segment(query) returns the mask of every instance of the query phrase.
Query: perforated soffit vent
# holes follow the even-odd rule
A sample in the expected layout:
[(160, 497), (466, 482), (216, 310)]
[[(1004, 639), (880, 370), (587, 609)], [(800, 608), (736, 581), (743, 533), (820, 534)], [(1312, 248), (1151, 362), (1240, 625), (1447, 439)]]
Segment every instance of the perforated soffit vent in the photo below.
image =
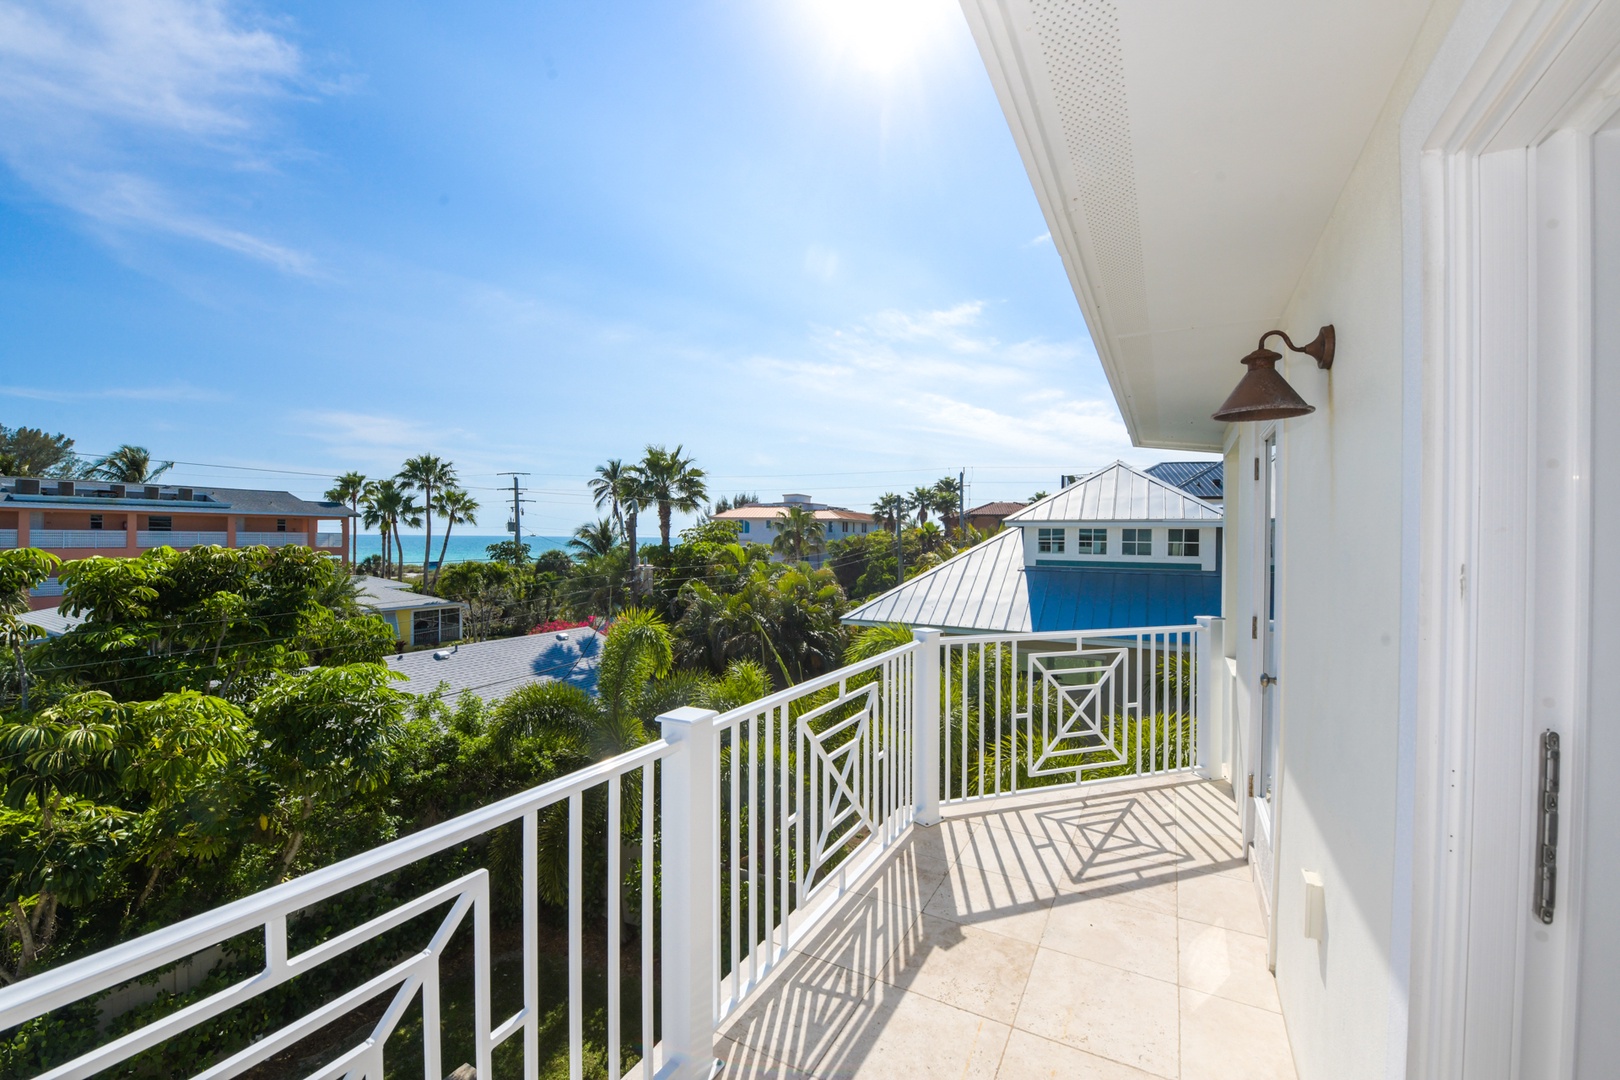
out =
[(1147, 330), (1143, 257), (1118, 10), (1110, 0), (1034, 0), (1036, 25), (1053, 92), (1098, 277), (1092, 284), (1109, 306), (1109, 325), (1116, 334)]

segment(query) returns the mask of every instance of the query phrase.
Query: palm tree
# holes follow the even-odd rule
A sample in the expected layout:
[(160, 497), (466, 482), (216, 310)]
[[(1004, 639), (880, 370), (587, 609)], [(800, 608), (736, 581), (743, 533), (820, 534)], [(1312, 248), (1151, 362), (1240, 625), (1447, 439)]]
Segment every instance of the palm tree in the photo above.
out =
[(427, 578), (431, 561), (432, 515), (436, 505), (434, 494), (436, 490), (440, 490), (454, 486), (457, 479), (453, 463), (445, 461), (431, 454), (421, 454), (406, 460), (396, 478), (405, 488), (420, 491), (424, 497), (420, 508), (425, 516), (426, 523), (423, 566), (424, 582)]
[(642, 476), (637, 465), (626, 465), (619, 459), (610, 459), (607, 463), (596, 468), (596, 474), (588, 483), (598, 509), (606, 504), (610, 510), (610, 518), (624, 537), (629, 551), (629, 566), (632, 577), (639, 562), (637, 531), (639, 511), (647, 502)]
[[(325, 498), (332, 501), (347, 504), (353, 513), (358, 513), (358, 504), (367, 487), (367, 478), (361, 473), (350, 471), (334, 479), (333, 485), (325, 494)], [(357, 559), (358, 530), (351, 529), (350, 562), (352, 566)]]
[(918, 486), (906, 498), (907, 507), (916, 513), (917, 519), (919, 525), (927, 523), (929, 513), (937, 508), (938, 499), (934, 488)]
[[(403, 527), (420, 527), (423, 523), (424, 507), (415, 501), (414, 496), (402, 492), (402, 497), (395, 511), (392, 528), (397, 556), (398, 580), (403, 581), (405, 567), (402, 540)], [(424, 578), (426, 573), (426, 565), (424, 564)]]
[(791, 506), (777, 516), (777, 534), (772, 543), (773, 549), (784, 554), (791, 554), (795, 561), (802, 561), (810, 554), (821, 550), (825, 532), (825, 524), (816, 519), (814, 513), (801, 506)]
[(703, 507), (707, 492), (704, 480), (706, 472), (694, 466), (693, 459), (683, 456), (683, 446), (677, 445), (672, 452), (661, 446), (649, 445), (638, 469), (641, 475), (644, 501), (657, 504), (662, 548), (667, 552), (670, 548), (671, 516), (673, 510), (691, 514)]
[(593, 523), (582, 524), (573, 532), (573, 538), (568, 541), (568, 546), (574, 548), (587, 556), (603, 556), (609, 554), (617, 545), (618, 537), (613, 521), (607, 517)]
[(392, 577), (391, 568), (393, 552), (391, 541), (393, 512), (402, 494), (393, 480), (369, 481), (361, 495), (362, 521), (365, 528), (378, 530), (381, 543), (382, 573), (384, 577)]
[(908, 519), (909, 506), (905, 497), (894, 493), (885, 493), (872, 506), (873, 514), (883, 527), (898, 534)]
[(476, 512), (481, 508), (476, 499), (465, 490), (455, 487), (447, 487), (440, 491), (436, 499), (436, 508), (445, 521), (445, 530), (441, 544), (440, 558), (432, 577), (432, 584), (436, 583), (444, 564), (448, 543), (453, 527), (458, 524), (476, 524)]
[(125, 444), (106, 456), (97, 460), (86, 473), (89, 478), (105, 480), (114, 482), (142, 484), (154, 481), (174, 466), (174, 462), (154, 463), (147, 448)]
[(713, 503), (708, 512), (710, 516), (717, 515), (726, 511), (760, 503), (759, 497), (756, 493), (744, 492), (739, 492), (731, 496), (723, 496)]
[(620, 495), (628, 489), (628, 482), (635, 467), (625, 465), (621, 459), (614, 458), (596, 467), (594, 477), (587, 482), (598, 510), (607, 504), (610, 511), (609, 516), (621, 533), (626, 529)]
[(946, 476), (937, 481), (932, 489), (935, 495), (934, 508), (944, 520), (947, 534), (957, 531), (960, 527), (959, 518), (962, 506), (963, 490), (961, 482), (957, 477)]

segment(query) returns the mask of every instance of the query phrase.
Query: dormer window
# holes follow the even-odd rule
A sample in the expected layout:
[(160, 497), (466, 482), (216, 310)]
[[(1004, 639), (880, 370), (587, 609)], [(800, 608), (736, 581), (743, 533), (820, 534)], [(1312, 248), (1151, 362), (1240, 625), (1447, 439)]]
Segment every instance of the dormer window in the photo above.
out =
[(1061, 528), (1038, 528), (1037, 533), (1037, 549), (1039, 553), (1065, 553), (1065, 530)]
[(1077, 532), (1076, 554), (1085, 555), (1101, 555), (1107, 553), (1107, 530), (1100, 528), (1079, 528)]
[(1187, 557), (1196, 558), (1200, 556), (1200, 530), (1171, 528), (1169, 532), (1168, 547), (1168, 555), (1174, 557)]
[(1125, 555), (1152, 556), (1152, 530), (1147, 528), (1124, 528), (1122, 532), (1121, 554)]

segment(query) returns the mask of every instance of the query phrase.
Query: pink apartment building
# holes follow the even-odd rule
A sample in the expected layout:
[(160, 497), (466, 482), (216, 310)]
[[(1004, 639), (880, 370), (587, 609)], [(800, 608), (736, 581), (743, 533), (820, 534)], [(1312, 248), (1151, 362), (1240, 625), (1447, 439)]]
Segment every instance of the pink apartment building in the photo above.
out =
[[(145, 550), (162, 546), (181, 548), (210, 545), (229, 547), (303, 545), (347, 561), (352, 511), (340, 503), (304, 500), (286, 492), (231, 488), (125, 484), (79, 480), (0, 477), (0, 548), (35, 547), (69, 560), (92, 556), (135, 557)], [(35, 610), (55, 606), (61, 589), (53, 578), (31, 595), (30, 606)]]

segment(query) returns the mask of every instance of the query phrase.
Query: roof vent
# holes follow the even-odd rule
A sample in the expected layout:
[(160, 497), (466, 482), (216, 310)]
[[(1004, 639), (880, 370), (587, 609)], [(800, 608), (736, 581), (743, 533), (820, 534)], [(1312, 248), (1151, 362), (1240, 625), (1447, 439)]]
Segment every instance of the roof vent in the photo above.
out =
[(189, 502), (194, 500), (194, 492), (192, 488), (186, 487), (182, 487), (178, 489), (177, 496), (178, 500)]
[(783, 495), (783, 502), (792, 505), (803, 505), (808, 504), (812, 501), (810, 496), (805, 494), (789, 493)]
[(565, 641), (569, 639), (569, 634), (566, 632), (558, 632), (556, 635), (556, 639), (560, 641)]
[(160, 495), (160, 490), (158, 486), (152, 485), (146, 485), (144, 488), (144, 497), (151, 499), (158, 499)]
[(56, 494), (59, 496), (73, 496), (75, 493), (75, 483), (70, 480), (59, 480), (57, 484), (57, 489)]
[(432, 657), (436, 660), (446, 660), (450, 658), (453, 653), (449, 650), (438, 650), (432, 653)]
[(18, 478), (15, 483), (15, 491), (18, 494), (37, 495), (40, 493), (40, 481), (36, 478)]
[(110, 493), (112, 497), (119, 498), (127, 497), (127, 485), (120, 483), (110, 485)]

